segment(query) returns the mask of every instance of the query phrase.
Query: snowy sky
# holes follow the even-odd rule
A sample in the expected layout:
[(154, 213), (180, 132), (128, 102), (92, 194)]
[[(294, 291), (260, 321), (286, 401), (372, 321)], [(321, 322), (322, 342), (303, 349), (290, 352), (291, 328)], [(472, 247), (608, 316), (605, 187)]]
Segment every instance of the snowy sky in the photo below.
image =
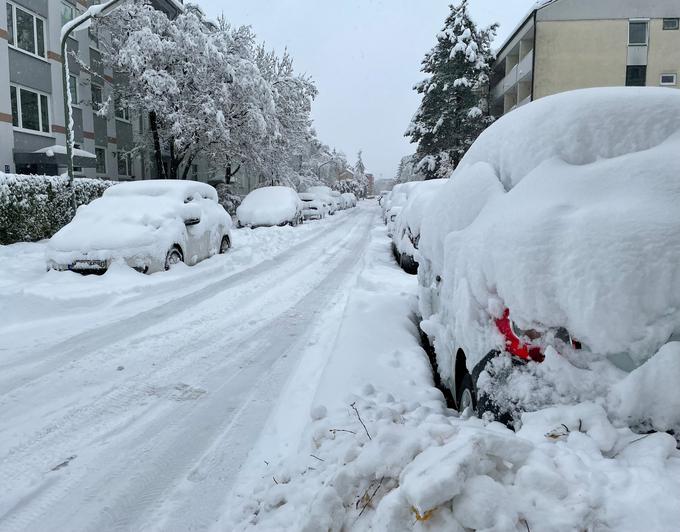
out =
[[(358, 150), (363, 149), (367, 170), (386, 178), (394, 177), (399, 158), (415, 151), (403, 134), (420, 101), (412, 86), (422, 78), (419, 68), (423, 55), (431, 48), (447, 14), (450, 0), (195, 0), (211, 18), (223, 12), (234, 25), (251, 24), (259, 38), (277, 50), (289, 49), (295, 59), (297, 68), (313, 76), (320, 90), (320, 95), (314, 105), (315, 126), (321, 140), (345, 152), (351, 163), (355, 161)], [(471, 10), (476, 21), (483, 26), (498, 21), (501, 25), (498, 40), (505, 39), (536, 0), (471, 0)]]

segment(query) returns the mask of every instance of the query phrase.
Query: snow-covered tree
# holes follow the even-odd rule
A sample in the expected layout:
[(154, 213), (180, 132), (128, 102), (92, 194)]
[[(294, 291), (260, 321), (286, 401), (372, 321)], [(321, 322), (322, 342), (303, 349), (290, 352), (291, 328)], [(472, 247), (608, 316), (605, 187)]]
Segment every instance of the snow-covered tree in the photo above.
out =
[(424, 58), (421, 71), (429, 76), (413, 88), (422, 96), (422, 102), (405, 135), (411, 138), (411, 142), (418, 144), (417, 152), (418, 164), (416, 170), (424, 173), (427, 179), (447, 177), (458, 164), (470, 146), (479, 135), (493, 120), (488, 114), (486, 95), (492, 58), (491, 44), (497, 25), (479, 30), (470, 17), (468, 10), (468, 0), (462, 0), (458, 6), (450, 6), (450, 13), (441, 32), (437, 36), (437, 44)]
[(413, 155), (406, 156), (401, 159), (394, 179), (395, 183), (404, 183), (412, 181), (420, 181), (424, 179), (424, 175), (421, 173), (416, 171), (416, 167), (419, 161), (414, 153)]

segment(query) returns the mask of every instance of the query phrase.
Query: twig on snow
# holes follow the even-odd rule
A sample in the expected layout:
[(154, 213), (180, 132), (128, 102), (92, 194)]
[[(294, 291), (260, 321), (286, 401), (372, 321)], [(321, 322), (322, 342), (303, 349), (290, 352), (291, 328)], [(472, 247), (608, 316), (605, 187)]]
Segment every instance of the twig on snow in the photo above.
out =
[(344, 432), (356, 435), (356, 432), (354, 431), (349, 430), (345, 429), (329, 429), (329, 431), (333, 433), (334, 437), (337, 432)]
[(272, 478), (275, 483), (276, 484), (278, 485), (279, 483), (274, 476)]
[[(378, 485), (365, 503), (362, 509), (357, 518), (358, 519), (371, 504), (373, 499), (382, 485), (382, 484), (384, 480), (384, 476), (383, 476), (378, 484)], [(366, 494), (369, 491), (367, 490)], [(366, 493), (364, 496), (365, 497)]]
[(370, 441), (372, 439), (367, 428), (360, 415), (356, 407), (355, 406), (355, 402), (350, 405), (351, 407), (355, 412), (368, 437)]
[(325, 462), (325, 460), (313, 454), (310, 454), (310, 456), (320, 461)]

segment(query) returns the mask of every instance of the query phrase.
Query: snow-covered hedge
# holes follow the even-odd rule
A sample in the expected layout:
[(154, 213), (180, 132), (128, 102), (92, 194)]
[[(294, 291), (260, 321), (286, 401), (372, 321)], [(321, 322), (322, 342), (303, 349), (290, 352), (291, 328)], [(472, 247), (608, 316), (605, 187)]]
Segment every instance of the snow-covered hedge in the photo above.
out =
[(237, 209), (240, 205), (243, 199), (241, 196), (232, 192), (228, 184), (224, 183), (218, 183), (214, 185), (218, 193), (219, 202), (230, 215), (235, 215)]
[[(58, 176), (36, 176), (16, 175), (0, 173), (0, 244), (4, 245), (22, 241), (36, 241), (50, 237), (71, 220), (70, 199), (67, 177)], [(79, 178), (75, 180), (76, 200), (78, 205), (86, 204), (101, 196), (103, 192), (116, 182), (96, 179)]]

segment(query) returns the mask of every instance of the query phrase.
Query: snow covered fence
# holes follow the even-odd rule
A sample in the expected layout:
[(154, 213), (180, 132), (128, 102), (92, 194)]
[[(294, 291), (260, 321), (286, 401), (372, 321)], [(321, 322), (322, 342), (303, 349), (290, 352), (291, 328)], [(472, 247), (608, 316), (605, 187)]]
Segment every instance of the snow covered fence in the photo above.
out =
[[(67, 176), (37, 176), (17, 175), (0, 173), (0, 246), (23, 241), (36, 241), (50, 237), (69, 222), (71, 216), (70, 205), (70, 196)], [(86, 204), (101, 196), (103, 192), (116, 182), (96, 179), (78, 178), (75, 182), (76, 201), (78, 205)]]

